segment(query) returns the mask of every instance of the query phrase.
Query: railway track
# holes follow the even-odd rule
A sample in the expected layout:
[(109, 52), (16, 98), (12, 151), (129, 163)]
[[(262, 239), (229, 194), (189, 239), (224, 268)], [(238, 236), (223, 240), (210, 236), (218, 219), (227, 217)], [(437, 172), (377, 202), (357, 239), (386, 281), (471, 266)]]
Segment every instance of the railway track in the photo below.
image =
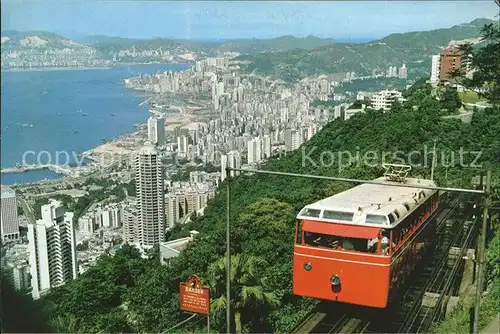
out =
[[(453, 280), (448, 275), (455, 278), (460, 270), (460, 260), (473, 238), (473, 228), (460, 229), (465, 220), (457, 220), (454, 215), (463, 199), (461, 195), (450, 197), (444, 195), (442, 208), (434, 215), (437, 222), (436, 231), (436, 249), (433, 253), (432, 260), (433, 265), (424, 268), (417, 269), (418, 278), (411, 282), (399, 302), (384, 310), (369, 310), (355, 305), (339, 304), (323, 301), (292, 332), (297, 333), (345, 333), (416, 332), (427, 332), (433, 321), (441, 315), (438, 309), (429, 310), (422, 307), (421, 301), (426, 292), (432, 287), (438, 291), (445, 291), (436, 303), (439, 308), (446, 299), (453, 284)], [(457, 263), (454, 264), (450, 271), (443, 272), (444, 264), (447, 260), (450, 248), (457, 245), (461, 247)], [(446, 223), (452, 218), (456, 222), (450, 226)]]
[[(419, 333), (428, 331), (434, 321), (438, 320), (442, 313), (444, 301), (450, 296), (457, 280), (460, 276), (460, 270), (463, 266), (463, 256), (473, 240), (476, 224), (467, 224), (468, 212), (462, 213), (466, 218), (459, 218), (454, 214), (461, 198), (451, 201), (450, 208), (442, 213), (442, 218), (438, 223), (436, 237), (437, 246), (429, 260), (423, 263), (424, 267), (419, 270), (401, 298), (387, 309), (388, 315), (383, 323), (379, 321), (371, 324), (367, 331), (372, 332)], [(427, 293), (434, 294), (438, 298), (433, 305), (424, 306), (423, 301)], [(449, 254), (452, 247), (460, 248), (458, 255), (453, 263), (449, 264)]]

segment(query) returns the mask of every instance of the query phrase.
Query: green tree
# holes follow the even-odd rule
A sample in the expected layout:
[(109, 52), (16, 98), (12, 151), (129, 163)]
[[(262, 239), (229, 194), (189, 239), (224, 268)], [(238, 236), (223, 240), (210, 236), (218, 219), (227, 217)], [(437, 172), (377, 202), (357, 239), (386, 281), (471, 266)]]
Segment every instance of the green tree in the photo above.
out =
[(450, 113), (455, 113), (462, 105), (462, 103), (459, 97), (457, 90), (450, 87), (446, 87), (442, 95), (440, 102), (441, 107), (445, 109)]
[[(273, 308), (279, 305), (279, 300), (274, 293), (265, 291), (257, 269), (264, 267), (264, 263), (260, 258), (241, 254), (231, 256), (231, 271), (230, 275), (231, 289), (231, 308), (233, 312), (236, 333), (242, 333), (244, 321), (250, 318), (251, 314), (250, 309), (261, 307), (268, 307)], [(216, 316), (221, 316), (224, 312), (227, 306), (226, 293), (226, 258), (221, 258), (210, 266), (208, 272), (210, 285), (214, 296), (211, 306)]]
[(458, 80), (465, 87), (476, 92), (488, 100), (494, 105), (498, 105), (500, 101), (500, 25), (491, 23), (484, 26), (482, 30), (482, 41), (483, 43), (481, 47), (474, 48), (472, 44), (465, 44), (460, 47), (466, 57), (470, 58), (472, 72), (472, 76), (466, 77), (467, 74), (463, 68), (451, 71), (451, 76)]

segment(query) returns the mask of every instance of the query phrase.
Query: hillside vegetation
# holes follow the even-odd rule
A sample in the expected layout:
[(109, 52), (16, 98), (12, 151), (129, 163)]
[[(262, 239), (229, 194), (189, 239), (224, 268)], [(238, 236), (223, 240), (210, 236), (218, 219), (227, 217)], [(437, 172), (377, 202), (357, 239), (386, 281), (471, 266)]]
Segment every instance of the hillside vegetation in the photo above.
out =
[(461, 40), (479, 36), (482, 26), (492, 21), (484, 19), (477, 19), (469, 23), (460, 25), (447, 29), (443, 29), (421, 32), (412, 32), (400, 34), (392, 34), (380, 40), (367, 43), (356, 44), (350, 43), (338, 43), (310, 50), (293, 50), (271, 53), (263, 53), (252, 56), (241, 56), (240, 59), (252, 61), (247, 66), (246, 71), (255, 71), (259, 73), (293, 81), (306, 76), (341, 72), (354, 71), (360, 75), (371, 75), (372, 70), (386, 70), (390, 66), (400, 66), (406, 62), (409, 78), (427, 76), (430, 71), (430, 56), (436, 54), (452, 40)]
[[(141, 259), (135, 248), (124, 246), (115, 257), (104, 255), (97, 265), (76, 280), (56, 289), (38, 302), (52, 327), (64, 332), (121, 332), (125, 331), (162, 332), (186, 318), (178, 308), (178, 284), (192, 274), (198, 274), (207, 284), (209, 268), (223, 257), (225, 252), (225, 192), (221, 191), (206, 207), (204, 216), (197, 217), (188, 225), (176, 227), (170, 234), (170, 239), (183, 236), (193, 229), (200, 231), (199, 238), (167, 266), (159, 266), (157, 253), (148, 260)], [(500, 147), (500, 109), (489, 109), (475, 113), (470, 125), (451, 119), (442, 119), (439, 115), (442, 105), (429, 95), (429, 86), (420, 82), (406, 93), (409, 102), (386, 113), (368, 110), (365, 114), (357, 114), (347, 121), (335, 120), (325, 127), (300, 149), (285, 156), (273, 158), (261, 168), (271, 170), (370, 179), (380, 176), (380, 168), (353, 164), (349, 166), (345, 157), (341, 164), (337, 160), (330, 166), (316, 166), (308, 160), (303, 163), (303, 149), (315, 163), (321, 161), (321, 152), (350, 152), (354, 158), (358, 151), (361, 157), (366, 152), (404, 152), (394, 158), (403, 158), (412, 151), (431, 152), (434, 138), (438, 141), (438, 152), (455, 152), (455, 164), (447, 163), (447, 168), (439, 157), (435, 176), (440, 185), (470, 187), (470, 179), (479, 172), (480, 168), (459, 166), (457, 157), (461, 147), (466, 151), (483, 151), (476, 165), (494, 166), (494, 185), (498, 186), (500, 171), (499, 157)], [(291, 273), (293, 246), (294, 218), (300, 208), (306, 204), (348, 188), (349, 184), (344, 183), (260, 175), (241, 175), (232, 182), (231, 228), (232, 254), (242, 254), (259, 259), (259, 263), (266, 263), (255, 268), (253, 273), (262, 283), (263, 292), (272, 294), (279, 304), (271, 306), (250, 303), (241, 308), (241, 327), (243, 331), (262, 332), (288, 332), (317, 301), (292, 296)], [(213, 329), (225, 332), (225, 312), (213, 313)], [(190, 322), (183, 327), (182, 332), (204, 326), (204, 320)], [(428, 177), (431, 169), (427, 166), (413, 169), (412, 174)], [(463, 164), (471, 164), (476, 157), (467, 155)], [(425, 161), (423, 155), (412, 164)], [(214, 300), (223, 296), (214, 292)], [(415, 105), (419, 107), (418, 112), (412, 111)]]

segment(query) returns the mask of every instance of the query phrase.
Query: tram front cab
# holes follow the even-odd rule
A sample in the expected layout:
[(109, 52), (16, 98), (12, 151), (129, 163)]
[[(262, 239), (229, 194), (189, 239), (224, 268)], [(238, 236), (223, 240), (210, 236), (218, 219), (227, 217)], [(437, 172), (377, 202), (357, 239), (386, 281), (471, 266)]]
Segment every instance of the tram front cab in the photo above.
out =
[(390, 265), (388, 233), (381, 228), (375, 227), (320, 222), (311, 220), (297, 221), (297, 227), (294, 251), (293, 266), (293, 291), (295, 295), (379, 308), (386, 307), (389, 295), (390, 281)]

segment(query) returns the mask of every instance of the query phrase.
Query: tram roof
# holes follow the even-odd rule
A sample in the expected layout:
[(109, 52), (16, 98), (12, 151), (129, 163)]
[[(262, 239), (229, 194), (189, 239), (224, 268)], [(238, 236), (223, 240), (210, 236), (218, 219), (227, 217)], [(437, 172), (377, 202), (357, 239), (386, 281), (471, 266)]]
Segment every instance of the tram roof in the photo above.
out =
[[(394, 226), (428, 198), (435, 191), (427, 189), (413, 188), (374, 184), (361, 184), (345, 191), (308, 205), (302, 209), (297, 218), (302, 219), (372, 226)], [(407, 178), (405, 185), (411, 185), (416, 186), (421, 185), (425, 187), (435, 187), (436, 185), (433, 181), (424, 179)], [(387, 181), (385, 177), (381, 177), (375, 180), (375, 181), (387, 184), (392, 184), (397, 185), (397, 182)]]

